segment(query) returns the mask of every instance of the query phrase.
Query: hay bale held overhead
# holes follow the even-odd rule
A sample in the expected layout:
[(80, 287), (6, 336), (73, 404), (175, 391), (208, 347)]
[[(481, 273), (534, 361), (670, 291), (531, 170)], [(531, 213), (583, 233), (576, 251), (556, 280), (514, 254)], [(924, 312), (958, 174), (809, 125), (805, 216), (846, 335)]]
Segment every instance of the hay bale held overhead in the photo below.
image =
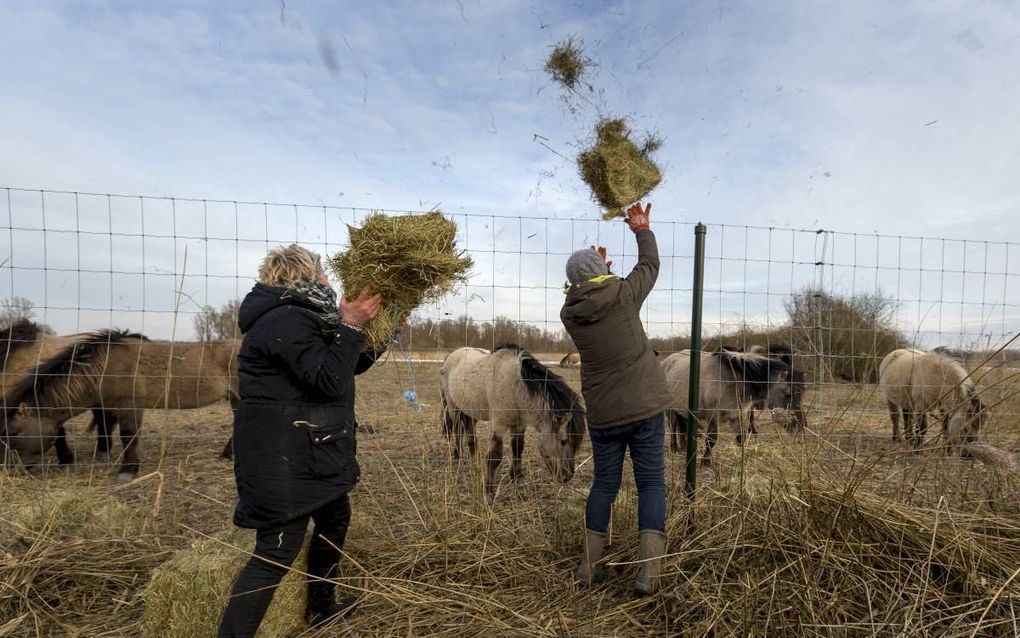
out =
[(350, 243), (348, 250), (328, 258), (331, 268), (341, 280), (346, 298), (355, 298), (366, 284), (375, 292), (382, 293), (384, 301), (377, 316), (365, 328), (367, 345), (371, 347), (385, 346), (402, 320), (423, 303), (434, 301), (451, 292), (457, 283), (465, 283), (473, 261), (456, 247), (457, 225), (436, 211), (419, 215), (390, 216), (374, 213), (367, 217), (360, 228), (349, 227)]
[(650, 158), (650, 154), (661, 148), (662, 140), (653, 135), (648, 135), (640, 148), (631, 138), (630, 128), (622, 118), (600, 120), (595, 131), (596, 139), (593, 145), (580, 153), (577, 160), (581, 177), (592, 190), (593, 199), (605, 209), (604, 219), (623, 217), (625, 207), (643, 198), (660, 183), (662, 176), (659, 166)]

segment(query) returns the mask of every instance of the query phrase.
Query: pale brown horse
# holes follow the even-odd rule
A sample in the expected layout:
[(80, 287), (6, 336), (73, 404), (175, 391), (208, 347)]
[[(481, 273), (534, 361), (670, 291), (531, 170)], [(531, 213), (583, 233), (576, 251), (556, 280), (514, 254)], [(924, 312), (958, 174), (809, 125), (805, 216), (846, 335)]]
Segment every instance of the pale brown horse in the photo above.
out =
[(928, 414), (937, 415), (941, 421), (947, 447), (960, 446), (961, 456), (968, 456), (967, 445), (974, 442), (980, 427), (988, 416), (976, 385), (960, 362), (940, 352), (926, 352), (914, 349), (898, 349), (888, 353), (879, 366), (879, 383), (887, 403), (892, 423), (892, 439), (899, 440), (899, 422), (902, 415), (905, 438), (912, 441), (914, 448), (920, 447), (926, 434)]
[(64, 422), (82, 412), (99, 409), (105, 417), (100, 427), (107, 428), (118, 423), (124, 451), (119, 476), (127, 479), (137, 474), (140, 464), (138, 448), (144, 409), (187, 409), (200, 407), (225, 399), (237, 403), (236, 354), (239, 342), (234, 340), (193, 343), (150, 341), (141, 335), (124, 331), (103, 330), (73, 337), (63, 348), (43, 359), (40, 354), (37, 365), (12, 386), (4, 387), (5, 426), (2, 439), (28, 468), (37, 465), (48, 448), (62, 439)]
[(519, 346), (508, 344), (490, 351), (469, 347), (459, 348), (447, 356), (439, 373), (444, 411), (444, 433), (454, 441), (454, 456), (459, 457), (462, 437), (466, 435), (472, 454), (475, 449), (475, 425), (477, 421), (489, 421), (492, 426), (492, 438), (488, 453), (485, 484), (487, 500), (491, 502), (495, 494), (495, 475), (503, 455), (503, 439), (509, 434), (511, 449), (511, 477), (520, 485), (524, 480), (521, 460), (525, 431), (531, 425), (540, 435), (539, 449), (544, 463), (554, 478), (566, 483), (575, 471), (575, 455), (584, 440), (585, 421), (583, 401), (563, 380)]
[[(718, 438), (718, 429), (720, 421), (728, 425), (735, 435), (738, 445), (744, 444), (749, 411), (754, 403), (787, 405), (795, 392), (790, 367), (784, 363), (761, 354), (724, 350), (712, 353), (701, 353), (700, 360), (699, 409), (696, 417), (706, 428), (706, 444), (701, 465), (710, 466), (712, 461), (712, 451)], [(677, 452), (681, 449), (678, 436), (687, 432), (688, 394), (690, 371), (690, 350), (685, 350), (671, 355), (661, 361), (674, 400), (667, 414), (671, 428), (671, 451)]]

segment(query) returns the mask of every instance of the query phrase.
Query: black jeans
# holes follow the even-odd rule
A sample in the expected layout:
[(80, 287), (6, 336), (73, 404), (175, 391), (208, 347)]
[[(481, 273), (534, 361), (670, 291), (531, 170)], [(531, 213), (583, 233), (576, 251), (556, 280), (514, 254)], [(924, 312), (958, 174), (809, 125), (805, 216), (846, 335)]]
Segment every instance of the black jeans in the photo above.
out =
[(301, 550), (309, 520), (314, 520), (315, 526), (308, 553), (308, 609), (324, 609), (334, 601), (335, 585), (318, 579), (335, 577), (340, 556), (339, 549), (343, 547), (351, 516), (349, 495), (345, 494), (338, 499), (330, 502), (309, 514), (290, 521), (278, 527), (258, 531), (254, 554), (238, 575), (220, 625), (218, 636), (222, 638), (249, 638), (254, 636), (281, 580)]

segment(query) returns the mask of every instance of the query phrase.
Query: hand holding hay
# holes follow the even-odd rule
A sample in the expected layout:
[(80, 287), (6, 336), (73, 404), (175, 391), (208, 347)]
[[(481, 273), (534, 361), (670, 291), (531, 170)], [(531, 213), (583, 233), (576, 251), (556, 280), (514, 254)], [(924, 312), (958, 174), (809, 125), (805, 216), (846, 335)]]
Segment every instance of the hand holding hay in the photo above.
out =
[(377, 212), (366, 218), (361, 228), (349, 227), (350, 243), (348, 250), (329, 258), (331, 268), (340, 279), (345, 292), (362, 291), (368, 285), (372, 292), (382, 294), (382, 302), (377, 314), (364, 326), (367, 347), (381, 348), (386, 346), (397, 328), (415, 308), (451, 292), (456, 284), (465, 282), (472, 263), (471, 259), (456, 249), (456, 224), (445, 218), (439, 211), (420, 215), (388, 216)]
[(382, 295), (378, 293), (374, 295), (371, 294), (370, 286), (366, 285), (362, 289), (358, 297), (352, 301), (345, 297), (341, 299), (339, 304), (343, 322), (361, 329), (377, 315), (382, 302)]
[(577, 161), (582, 179), (591, 188), (595, 201), (605, 208), (604, 219), (623, 217), (625, 207), (643, 198), (660, 183), (662, 177), (660, 167), (648, 156), (662, 146), (662, 140), (650, 134), (640, 148), (631, 138), (631, 132), (623, 118), (601, 120), (596, 128), (596, 141), (592, 146), (579, 154)]

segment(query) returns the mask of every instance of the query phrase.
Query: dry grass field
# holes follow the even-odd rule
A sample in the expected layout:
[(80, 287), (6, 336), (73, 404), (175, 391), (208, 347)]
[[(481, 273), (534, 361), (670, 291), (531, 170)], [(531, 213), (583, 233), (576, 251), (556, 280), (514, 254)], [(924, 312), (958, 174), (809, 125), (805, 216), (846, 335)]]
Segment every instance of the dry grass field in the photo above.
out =
[[(1016, 474), (945, 454), (935, 446), (917, 453), (892, 440), (884, 406), (874, 386), (832, 385), (810, 390), (809, 430), (790, 436), (763, 419), (758, 437), (741, 449), (722, 431), (713, 469), (701, 469), (694, 505), (683, 499), (683, 460), (667, 454), (669, 556), (664, 563), (660, 594), (639, 600), (629, 593), (636, 556), (636, 494), (628, 476), (612, 519), (611, 580), (591, 590), (576, 588), (571, 577), (581, 549), (584, 500), (591, 476), (590, 449), (585, 444), (576, 476), (566, 485), (553, 484), (538, 459), (533, 436), (526, 446), (528, 485), (522, 490), (508, 482), (506, 462), (494, 507), (483, 505), (479, 465), (454, 466), (440, 433), (436, 363), (412, 365), (423, 410), (416, 413), (402, 396), (410, 386), (407, 366), (394, 357), (359, 379), (358, 419), (372, 430), (358, 435), (363, 480), (353, 495), (354, 518), (339, 583), (364, 595), (364, 604), (348, 622), (314, 633), (291, 628), (288, 635), (357, 636), (1020, 636), (1020, 483)], [(198, 410), (149, 412), (143, 434), (143, 471), (135, 482), (119, 485), (110, 476), (116, 466), (90, 463), (92, 441), (82, 416), (71, 423), (72, 442), (81, 463), (69, 473), (52, 466), (44, 477), (0, 476), (0, 636), (143, 636), (144, 591), (154, 569), (197, 541), (211, 542), (240, 566), (251, 535), (229, 532), (234, 493), (231, 465), (216, 456), (230, 432), (230, 409), (224, 404)], [(993, 417), (981, 438), (1016, 454), (1020, 449), (1020, 401), (1014, 375), (997, 371)], [(223, 599), (197, 584), (172, 595), (211, 637)], [(145, 635), (190, 635), (171, 623), (152, 628)], [(576, 387), (578, 370), (558, 370)]]

